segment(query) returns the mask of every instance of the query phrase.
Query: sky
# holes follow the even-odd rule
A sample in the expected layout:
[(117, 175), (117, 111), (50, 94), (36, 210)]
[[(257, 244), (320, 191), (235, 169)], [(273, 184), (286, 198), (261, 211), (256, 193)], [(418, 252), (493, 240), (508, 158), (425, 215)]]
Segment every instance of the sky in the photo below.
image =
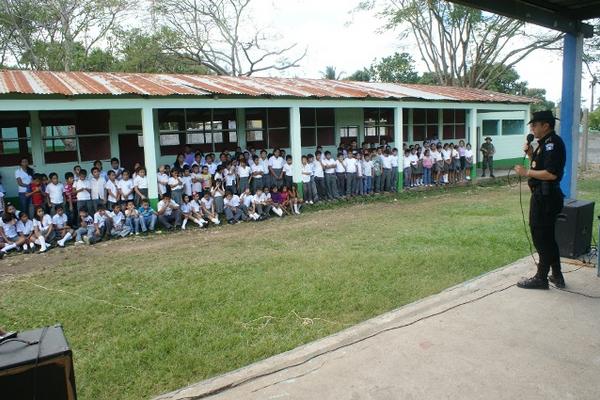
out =
[[(253, 21), (258, 26), (266, 26), (280, 34), (282, 43), (297, 43), (302, 49), (307, 48), (308, 53), (301, 63), (301, 67), (288, 71), (283, 75), (316, 78), (321, 77), (321, 73), (327, 65), (335, 66), (337, 71), (348, 75), (371, 64), (374, 59), (391, 55), (395, 52), (409, 52), (417, 62), (417, 70), (422, 73), (426, 71), (426, 65), (421, 61), (416, 45), (409, 40), (400, 40), (398, 32), (382, 31), (383, 22), (372, 13), (362, 11), (352, 13), (352, 9), (358, 4), (358, 0), (254, 0)], [(529, 87), (542, 88), (547, 89), (547, 98), (556, 102), (560, 101), (562, 73), (562, 56), (557, 53), (538, 50), (518, 64), (516, 68), (522, 79), (529, 83)], [(589, 99), (589, 77), (584, 76), (582, 87), (582, 98)]]

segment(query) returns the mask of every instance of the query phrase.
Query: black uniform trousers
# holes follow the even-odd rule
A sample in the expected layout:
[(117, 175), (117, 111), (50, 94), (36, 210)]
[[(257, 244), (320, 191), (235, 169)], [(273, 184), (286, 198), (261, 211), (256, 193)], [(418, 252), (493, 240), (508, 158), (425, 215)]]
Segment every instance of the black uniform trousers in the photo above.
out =
[(560, 271), (560, 259), (559, 248), (555, 238), (555, 226), (557, 217), (563, 207), (563, 195), (559, 187), (553, 187), (544, 194), (540, 186), (533, 190), (530, 202), (530, 210), (529, 221), (533, 243), (539, 255), (539, 265), (538, 274), (540, 278), (546, 279), (551, 267), (554, 270)]

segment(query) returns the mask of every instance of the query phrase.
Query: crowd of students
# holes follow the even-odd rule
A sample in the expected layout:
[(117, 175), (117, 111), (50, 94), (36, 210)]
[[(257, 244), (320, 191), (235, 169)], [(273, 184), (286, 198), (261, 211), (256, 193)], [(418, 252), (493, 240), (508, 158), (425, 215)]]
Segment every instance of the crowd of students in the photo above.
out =
[[(27, 158), (23, 158), (15, 173), (19, 196), (19, 207), (3, 201), (4, 191), (0, 184), (0, 258), (10, 251), (44, 252), (53, 245), (63, 247), (69, 242), (94, 244), (98, 241), (152, 232), (160, 226), (166, 230), (185, 229), (192, 224), (205, 228), (225, 221), (230, 224), (298, 214), (305, 204), (397, 191), (399, 164), (398, 150), (385, 146), (374, 147), (365, 144), (360, 148), (353, 144), (339, 146), (337, 154), (317, 148), (314, 154), (302, 156), (301, 164), (302, 198), (292, 178), (292, 158), (279, 148), (269, 155), (266, 150), (223, 151), (217, 160), (214, 153), (204, 155), (186, 146), (185, 152), (177, 156), (173, 165), (161, 165), (157, 172), (159, 201), (155, 210), (150, 206), (148, 195), (148, 180), (145, 168), (138, 162), (130, 172), (123, 168), (117, 158), (110, 159), (110, 168), (104, 170), (102, 161), (95, 161), (90, 172), (77, 165), (61, 179), (56, 173), (34, 173)], [(403, 170), (405, 188), (448, 184), (470, 179), (472, 151), (462, 140), (458, 144), (434, 142), (404, 147)]]

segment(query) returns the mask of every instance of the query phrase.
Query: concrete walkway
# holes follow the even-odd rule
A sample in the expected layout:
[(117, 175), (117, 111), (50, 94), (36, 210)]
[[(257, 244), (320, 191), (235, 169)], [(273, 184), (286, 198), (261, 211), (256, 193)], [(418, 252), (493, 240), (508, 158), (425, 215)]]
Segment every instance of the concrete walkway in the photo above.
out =
[[(530, 258), (525, 258), (514, 264), (365, 322), (334, 335), (232, 372), (160, 397), (164, 400), (207, 398), (218, 399), (474, 399), (600, 399), (600, 300), (553, 289), (548, 291), (522, 290), (513, 285), (520, 277), (531, 275), (534, 268)], [(564, 271), (576, 270), (565, 275), (567, 289), (600, 297), (600, 282), (595, 269), (565, 264)]]

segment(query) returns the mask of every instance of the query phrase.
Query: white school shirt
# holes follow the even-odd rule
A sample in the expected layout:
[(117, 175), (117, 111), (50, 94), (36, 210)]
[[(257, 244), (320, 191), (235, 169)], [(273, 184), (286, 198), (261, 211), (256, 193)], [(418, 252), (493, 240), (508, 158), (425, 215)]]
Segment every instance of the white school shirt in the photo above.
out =
[(109, 217), (108, 212), (105, 212), (105, 215), (101, 215), (98, 211), (94, 214), (94, 218), (93, 223), (98, 225), (99, 229), (100, 228), (104, 227), (106, 219), (107, 218)]
[(331, 174), (336, 172), (336, 169), (337, 161), (333, 159), (329, 159), (325, 158), (323, 161), (323, 163), (325, 166), (325, 173)]
[(122, 176), (121, 178), (122, 173), (124, 170), (124, 168), (120, 167), (119, 167), (116, 169), (111, 168), (110, 170), (114, 172), (115, 172), (116, 178), (117, 180), (121, 180)]
[(180, 207), (180, 211), (184, 214), (188, 214), (190, 213), (192, 208), (190, 203), (182, 203)]
[(410, 155), (406, 156), (406, 154), (403, 158), (403, 168), (409, 168), (411, 164), (411, 162)]
[(293, 166), (289, 164), (285, 163), (283, 167), (284, 175), (292, 177), (293, 175)]
[(236, 180), (236, 178), (235, 174), (232, 173), (227, 170), (224, 170), (225, 174), (224, 178), (225, 180), (225, 186), (232, 186), (235, 184)]
[(302, 174), (301, 179), (303, 183), (307, 183), (311, 181), (310, 180), (312, 173), (312, 169), (310, 164), (305, 164), (307, 165), (302, 165), (302, 171), (301, 169)]
[(385, 156), (385, 155), (381, 157), (382, 163), (382, 168), (387, 169), (391, 169), (392, 167), (392, 161), (391, 156)]
[(452, 149), (452, 153), (451, 151), (452, 157), (454, 159), (458, 159), (460, 158), (458, 150), (454, 149)]
[(391, 163), (392, 168), (397, 168), (399, 165), (399, 159), (397, 155), (390, 155)]
[(443, 160), (442, 155), (439, 151), (436, 150), (435, 152), (430, 152), (432, 158), (434, 163), (438, 161), (442, 161)]
[(193, 200), (189, 203), (191, 211), (194, 213), (199, 213), (201, 208), (199, 202), (195, 201), (197, 200)]
[(136, 187), (139, 189), (148, 189), (148, 183), (147, 176), (142, 177), (140, 176), (136, 176), (133, 180), (134, 187)]
[(226, 206), (235, 207), (239, 207), (241, 203), (240, 204), (240, 200), (239, 196), (235, 195), (233, 195), (231, 199), (224, 198), (224, 205)]
[(341, 162), (338, 160), (336, 160), (336, 164), (335, 171), (337, 173), (344, 173), (346, 172), (344, 166), (343, 162)]
[[(15, 179), (20, 178), (21, 178), (23, 185), (27, 185), (31, 184), (32, 178), (33, 177), (21, 168), (19, 166), (15, 172)], [(18, 186), (18, 192), (21, 193), (26, 193), (27, 191), (27, 187)]]
[(214, 201), (213, 197), (209, 197), (207, 200), (205, 197), (202, 197), (200, 201), (202, 206), (208, 211), (210, 211), (212, 207)]
[(209, 164), (207, 163), (206, 165), (208, 168), (210, 174), (213, 175), (215, 174), (217, 167), (217, 165), (213, 162)]
[(363, 160), (362, 163), (363, 172), (363, 176), (372, 176), (373, 163), (371, 160), (367, 161)]
[(118, 201), (117, 196), (118, 196), (117, 192), (117, 188), (118, 182), (114, 183), (112, 181), (108, 180), (105, 185), (105, 187), (107, 191), (107, 200), (110, 202), (115, 203)]
[(357, 160), (354, 158), (346, 158), (343, 163), (346, 168), (346, 172), (349, 173), (356, 173), (357, 171)]
[(64, 198), (63, 194), (64, 190), (64, 185), (61, 183), (56, 184), (56, 185), (51, 182), (46, 186), (46, 192), (48, 195), (51, 203), (54, 204), (61, 204), (64, 202)]
[(192, 177), (191, 175), (189, 176), (184, 176), (180, 178), (183, 182), (184, 193), (191, 197), (192, 193)]
[[(78, 180), (74, 182), (73, 187), (75, 190), (84, 189), (91, 189), (91, 185), (89, 181), (87, 179), (85, 180), (78, 179)], [(77, 201), (82, 201), (89, 200), (91, 199), (91, 195), (89, 191), (88, 190), (84, 190), (76, 194)]]
[[(263, 178), (262, 177), (264, 172), (262, 166), (260, 165), (254, 164), (251, 168), (253, 177), (257, 179)], [(254, 175), (255, 172), (258, 172), (258, 174)]]
[(242, 203), (247, 207), (251, 207), (250, 206), (253, 202), (253, 200), (254, 196), (250, 194), (248, 195), (242, 194), (241, 199)]
[(256, 204), (263, 204), (266, 202), (267, 198), (266, 194), (264, 193), (259, 194), (261, 195), (254, 195), (253, 198), (253, 203)]
[[(178, 206), (178, 204), (172, 200), (169, 200), (168, 204), (165, 200), (161, 200), (157, 205), (157, 210), (159, 211), (164, 207), (169, 204), (172, 206)], [(173, 210), (172, 208), (166, 208), (163, 215), (168, 216), (169, 216), (172, 214)]]
[(33, 226), (37, 228), (43, 234), (47, 233), (50, 228), (52, 225), (52, 219), (50, 215), (46, 214), (42, 217), (42, 218), (41, 222), (36, 219), (33, 220)]
[(106, 181), (100, 175), (98, 179), (93, 178), (93, 176), (90, 180), (91, 192), (91, 199), (94, 200), (100, 199), (104, 200), (106, 196), (105, 193), (105, 187)]
[(33, 232), (34, 226), (33, 222), (32, 220), (28, 220), (25, 224), (20, 220), (16, 223), (16, 232), (25, 236), (29, 236)]
[[(191, 174), (192, 180), (192, 192), (198, 193), (203, 191), (202, 190), (201, 173), (193, 173)], [(193, 182), (194, 179), (198, 181), (197, 182)]]
[(112, 219), (113, 223), (113, 227), (117, 229), (121, 229), (125, 220), (125, 216), (124, 216), (123, 212), (119, 211), (118, 213), (111, 212), (110, 215)]
[(67, 215), (63, 213), (62, 215), (56, 214), (52, 217), (52, 223), (55, 225), (56, 229), (62, 229), (67, 225), (68, 219)]
[[(181, 178), (170, 177), (169, 179), (168, 177), (168, 184), (172, 191), (173, 190), (178, 190), (183, 189), (183, 183), (181, 180)], [(174, 187), (172, 186), (175, 185)]]
[[(133, 189), (134, 185), (132, 179), (127, 179), (129, 180), (122, 180), (117, 183), (118, 188), (121, 190), (121, 197), (125, 200), (133, 200)], [(129, 194), (124, 194), (127, 193)]]
[(356, 160), (357, 162), (356, 167), (357, 165), (357, 175), (358, 177), (362, 177), (363, 175), (363, 171), (362, 162), (358, 160)]
[(262, 168), (263, 172), (265, 175), (269, 173), (269, 161), (261, 158), (259, 161), (259, 166)]
[(4, 231), (5, 235), (9, 238), (13, 238), (17, 236), (18, 236), (16, 225), (17, 224), (4, 223), (0, 218), (0, 223)]
[(467, 160), (472, 159), (473, 155), (473, 151), (471, 150), (466, 149), (464, 155)]
[(322, 162), (315, 159), (312, 164), (314, 176), (318, 178), (324, 178), (324, 172), (323, 167), (321, 163)]
[(243, 167), (239, 166), (237, 168), (237, 175), (241, 178), (247, 178), (249, 177), (251, 172), (251, 168), (247, 166)]
[(167, 174), (159, 172), (157, 175), (158, 191), (160, 195), (162, 195), (166, 193), (168, 181), (169, 181), (169, 178)]
[(450, 155), (448, 151), (444, 149), (441, 150), (441, 155), (443, 160), (447, 160), (448, 159)]
[(416, 154), (410, 154), (408, 157), (409, 161), (411, 166), (415, 166), (415, 168), (418, 164), (418, 158)]
[(271, 156), (269, 159), (268, 164), (271, 168), (276, 169), (280, 169), (284, 168), (284, 164), (286, 164), (285, 160), (281, 156), (279, 157)]

